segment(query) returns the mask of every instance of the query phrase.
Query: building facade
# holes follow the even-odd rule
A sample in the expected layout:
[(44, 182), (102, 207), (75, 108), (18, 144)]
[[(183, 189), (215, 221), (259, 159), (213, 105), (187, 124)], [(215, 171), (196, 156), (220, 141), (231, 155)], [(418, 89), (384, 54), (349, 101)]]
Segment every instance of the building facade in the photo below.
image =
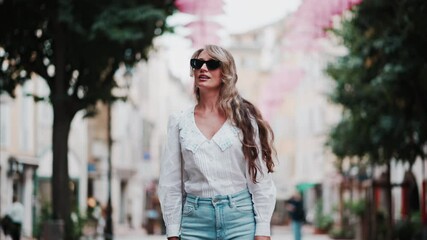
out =
[[(12, 98), (5, 94), (0, 96), (0, 182), (1, 193), (0, 200), (0, 215), (4, 215), (7, 208), (12, 202), (12, 196), (16, 195), (24, 206), (23, 236), (32, 236), (38, 225), (37, 221), (42, 207), (51, 203), (51, 185), (50, 181), (52, 174), (52, 152), (51, 147), (53, 115), (51, 105), (46, 101), (35, 102), (30, 95), (43, 96), (47, 101), (49, 94), (49, 89), (44, 80), (37, 76), (33, 76), (30, 80), (26, 81), (23, 86), (18, 86), (15, 91), (16, 98)], [(87, 127), (81, 113), (78, 113), (72, 123), (69, 140), (69, 174), (72, 181), (72, 196), (73, 202), (78, 209), (84, 210), (86, 205), (86, 186), (87, 138), (86, 133)]]
[[(112, 147), (111, 152), (112, 169), (111, 190), (113, 213), (113, 222), (116, 227), (147, 228), (149, 217), (149, 211), (153, 209), (153, 195), (158, 181), (160, 161), (164, 142), (166, 138), (167, 121), (170, 114), (191, 104), (191, 87), (178, 76), (172, 69), (170, 58), (171, 53), (161, 38), (156, 39), (153, 49), (150, 53), (147, 61), (140, 61), (131, 71), (122, 68), (117, 71), (116, 78), (128, 97), (126, 101), (117, 101), (111, 105), (111, 121), (108, 123), (107, 106), (102, 104), (98, 105), (99, 114), (89, 121), (89, 142), (90, 154), (89, 158), (88, 193), (89, 198), (94, 198), (100, 202), (102, 206), (106, 206), (108, 197), (108, 166), (107, 162), (108, 156), (108, 125), (111, 124)], [(157, 212), (157, 220), (160, 224), (160, 212)]]

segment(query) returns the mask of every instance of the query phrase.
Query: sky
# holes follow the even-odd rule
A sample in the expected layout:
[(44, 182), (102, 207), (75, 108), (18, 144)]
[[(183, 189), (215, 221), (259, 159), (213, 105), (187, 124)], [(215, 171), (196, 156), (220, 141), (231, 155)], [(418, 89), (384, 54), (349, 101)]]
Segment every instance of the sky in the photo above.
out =
[(224, 10), (225, 14), (221, 18), (221, 22), (228, 33), (238, 33), (253, 29), (276, 21), (282, 18), (291, 12), (295, 11), (301, 2), (301, 0), (224, 0)]

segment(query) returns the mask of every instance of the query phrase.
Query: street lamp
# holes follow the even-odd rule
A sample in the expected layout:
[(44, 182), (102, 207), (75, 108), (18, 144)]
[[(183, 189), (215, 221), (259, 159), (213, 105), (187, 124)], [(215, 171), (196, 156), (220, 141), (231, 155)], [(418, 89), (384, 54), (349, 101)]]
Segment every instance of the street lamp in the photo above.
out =
[[(108, 170), (107, 174), (108, 184), (108, 197), (106, 211), (106, 224), (104, 230), (104, 238), (107, 240), (112, 240), (114, 237), (113, 225), (112, 214), (112, 203), (111, 199), (112, 191), (112, 186), (111, 182), (112, 178), (112, 151), (113, 141), (111, 131), (112, 127), (112, 123), (111, 119), (112, 111), (111, 106), (113, 102), (109, 101), (107, 103), (107, 154)], [(112, 93), (115, 93), (120, 96), (114, 96), (119, 98), (126, 99), (129, 91), (131, 79), (132, 75), (131, 70), (126, 67), (125, 68), (124, 72), (119, 71), (118, 77), (117, 81), (125, 84), (119, 84), (118, 88), (112, 89)]]
[(107, 174), (108, 184), (108, 197), (106, 211), (106, 223), (104, 231), (104, 236), (106, 240), (114, 239), (113, 238), (113, 233), (112, 212), (111, 193), (111, 189), (112, 167), (112, 146), (111, 125), (111, 104), (110, 100), (107, 104), (107, 149), (108, 155), (107, 153), (108, 170)]
[(8, 160), (8, 166), (7, 175), (13, 179), (15, 179), (19, 178), (19, 175), (23, 173), (23, 166), (22, 164), (18, 162), (16, 158), (12, 156)]

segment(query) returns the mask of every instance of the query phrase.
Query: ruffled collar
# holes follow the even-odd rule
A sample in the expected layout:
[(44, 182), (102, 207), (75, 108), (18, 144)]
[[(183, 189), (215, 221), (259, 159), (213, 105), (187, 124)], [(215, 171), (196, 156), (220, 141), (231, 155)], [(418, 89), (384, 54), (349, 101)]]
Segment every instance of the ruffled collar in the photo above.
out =
[(180, 119), (179, 124), (181, 143), (182, 142), (185, 148), (195, 153), (202, 144), (206, 142), (215, 142), (222, 151), (224, 151), (233, 145), (233, 143), (235, 140), (236, 136), (238, 137), (240, 130), (232, 124), (230, 120), (226, 120), (222, 126), (214, 135), (210, 140), (206, 138), (197, 126), (195, 122), (194, 111), (195, 106), (193, 106), (187, 110), (183, 112)]

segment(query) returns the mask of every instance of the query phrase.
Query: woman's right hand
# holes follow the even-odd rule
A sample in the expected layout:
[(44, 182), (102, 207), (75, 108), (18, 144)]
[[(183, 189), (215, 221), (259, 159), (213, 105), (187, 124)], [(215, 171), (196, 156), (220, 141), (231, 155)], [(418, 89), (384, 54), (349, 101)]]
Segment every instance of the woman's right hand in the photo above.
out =
[(177, 237), (170, 237), (166, 239), (170, 240), (179, 240), (179, 238)]

